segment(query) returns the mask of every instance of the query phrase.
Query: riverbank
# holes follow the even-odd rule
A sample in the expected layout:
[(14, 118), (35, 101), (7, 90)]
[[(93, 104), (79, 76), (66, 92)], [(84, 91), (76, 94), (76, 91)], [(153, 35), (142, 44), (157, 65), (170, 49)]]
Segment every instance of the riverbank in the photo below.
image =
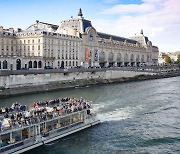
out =
[(12, 88), (1, 88), (0, 91), (0, 98), (7, 97), (18, 95), (29, 94), (43, 92), (48, 91), (63, 90), (61, 89), (75, 88), (88, 86), (97, 85), (107, 84), (114, 83), (118, 83), (131, 82), (147, 80), (157, 79), (173, 77), (180, 76), (180, 71), (173, 71), (175, 72), (170, 72), (155, 74), (152, 75), (146, 74), (137, 75), (133, 77), (124, 77), (112, 79), (92, 79), (94, 78), (88, 79), (83, 79), (69, 80), (56, 82), (52, 82), (48, 84), (38, 85), (34, 85), (24, 86)]

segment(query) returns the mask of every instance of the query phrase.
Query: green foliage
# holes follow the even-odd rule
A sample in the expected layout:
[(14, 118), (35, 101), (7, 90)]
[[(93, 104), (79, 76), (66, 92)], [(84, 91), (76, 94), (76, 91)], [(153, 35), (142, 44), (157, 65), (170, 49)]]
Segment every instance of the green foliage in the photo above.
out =
[(164, 58), (166, 63), (171, 63), (171, 59), (167, 54)]
[(177, 63), (180, 64), (180, 54), (178, 54), (177, 57)]
[(5, 87), (1, 86), (0, 85), (0, 90), (5, 90)]

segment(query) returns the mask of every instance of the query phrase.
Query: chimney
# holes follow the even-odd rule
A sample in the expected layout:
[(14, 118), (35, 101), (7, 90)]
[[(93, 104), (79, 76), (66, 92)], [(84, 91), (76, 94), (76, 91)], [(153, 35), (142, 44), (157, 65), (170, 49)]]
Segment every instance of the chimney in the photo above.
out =
[(21, 28), (17, 28), (17, 32), (22, 32), (22, 29)]
[(0, 26), (0, 32), (4, 31), (3, 30), (3, 26)]
[(14, 29), (13, 28), (9, 28), (9, 32), (10, 32), (14, 33)]

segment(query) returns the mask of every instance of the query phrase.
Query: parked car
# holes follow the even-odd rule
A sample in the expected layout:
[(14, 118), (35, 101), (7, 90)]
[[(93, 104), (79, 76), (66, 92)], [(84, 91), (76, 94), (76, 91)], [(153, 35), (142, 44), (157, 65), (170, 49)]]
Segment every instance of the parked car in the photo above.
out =
[(77, 67), (73, 67), (76, 68), (84, 68), (81, 66), (75, 66)]
[(44, 69), (53, 69), (53, 67), (51, 66), (45, 66)]
[(29, 68), (23, 68), (25, 67), (21, 68), (21, 70), (29, 70)]

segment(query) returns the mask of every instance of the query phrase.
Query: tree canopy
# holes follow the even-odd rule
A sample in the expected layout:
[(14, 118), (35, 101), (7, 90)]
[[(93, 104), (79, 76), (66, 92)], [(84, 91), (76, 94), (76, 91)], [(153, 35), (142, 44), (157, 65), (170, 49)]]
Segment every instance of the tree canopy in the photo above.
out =
[(164, 59), (166, 63), (171, 63), (171, 59), (169, 55), (165, 55)]
[(180, 54), (178, 54), (177, 57), (177, 63), (180, 64)]

